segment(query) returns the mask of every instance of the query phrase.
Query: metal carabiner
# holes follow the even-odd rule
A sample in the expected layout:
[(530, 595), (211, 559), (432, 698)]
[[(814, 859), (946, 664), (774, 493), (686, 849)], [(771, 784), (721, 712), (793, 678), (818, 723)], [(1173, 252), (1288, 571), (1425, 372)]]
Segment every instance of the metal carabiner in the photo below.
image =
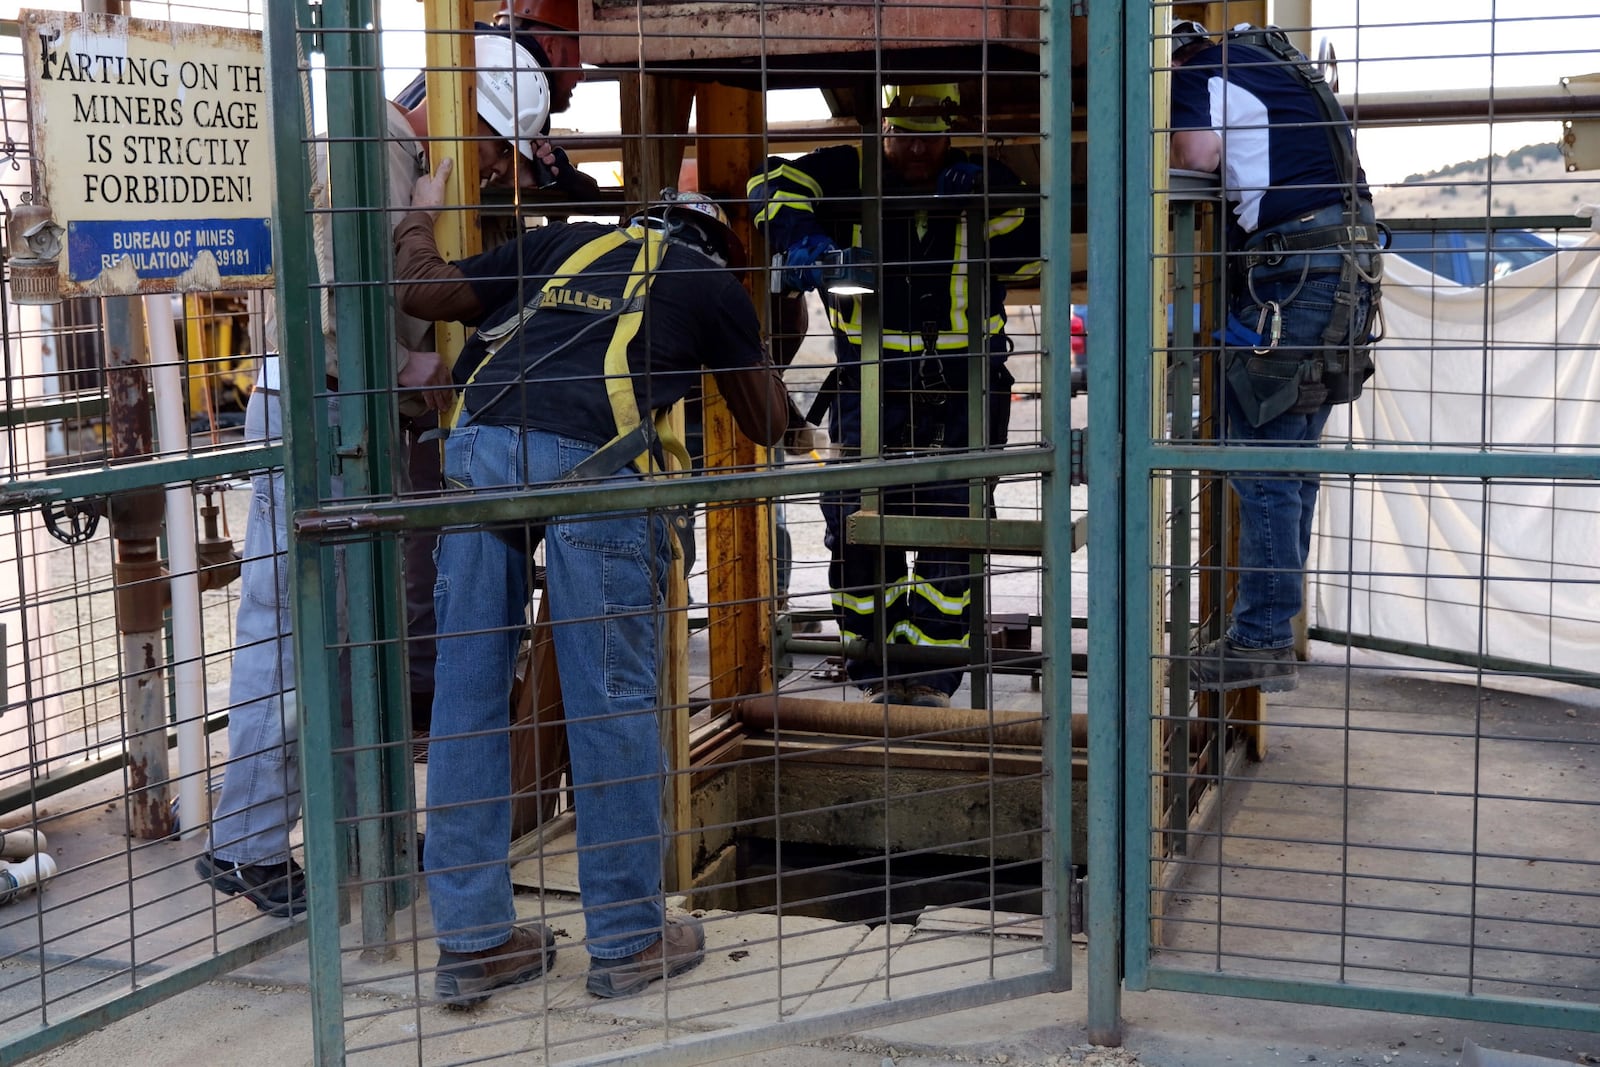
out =
[(1253, 349), (1256, 355), (1266, 354), (1277, 347), (1281, 338), (1282, 317), (1280, 304), (1275, 301), (1269, 301), (1261, 305), (1261, 310), (1254, 332), (1267, 342), (1265, 346)]

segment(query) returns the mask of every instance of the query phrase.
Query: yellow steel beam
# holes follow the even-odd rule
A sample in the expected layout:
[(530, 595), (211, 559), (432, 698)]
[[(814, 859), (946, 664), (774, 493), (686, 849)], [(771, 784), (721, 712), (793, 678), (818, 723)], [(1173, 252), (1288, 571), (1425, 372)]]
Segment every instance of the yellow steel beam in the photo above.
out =
[[(473, 0), (425, 0), (427, 116), (429, 132), (428, 157), (432, 166), (447, 155), (456, 162), (446, 192), (446, 204), (476, 204), (479, 179), (476, 150), (471, 138), (476, 132), (475, 82), (470, 73), (475, 64), (472, 35), (465, 32), (475, 24)], [(442, 211), (436, 223), (436, 236), (440, 252), (447, 261), (481, 252), (481, 234), (476, 210)], [(440, 322), (436, 327), (436, 348), (451, 365), (464, 346), (465, 330), (461, 324)]]

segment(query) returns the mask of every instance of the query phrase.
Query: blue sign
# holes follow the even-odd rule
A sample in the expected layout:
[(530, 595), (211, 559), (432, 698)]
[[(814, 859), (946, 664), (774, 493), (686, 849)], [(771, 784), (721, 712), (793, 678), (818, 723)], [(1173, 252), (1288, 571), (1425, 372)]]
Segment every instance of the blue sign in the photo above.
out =
[(270, 220), (263, 218), (238, 219), (185, 219), (142, 221), (69, 221), (67, 231), (69, 278), (75, 282), (90, 282), (126, 257), (132, 260), (133, 269), (141, 279), (174, 278), (189, 270), (203, 251), (211, 254), (221, 278), (262, 276), (272, 271)]

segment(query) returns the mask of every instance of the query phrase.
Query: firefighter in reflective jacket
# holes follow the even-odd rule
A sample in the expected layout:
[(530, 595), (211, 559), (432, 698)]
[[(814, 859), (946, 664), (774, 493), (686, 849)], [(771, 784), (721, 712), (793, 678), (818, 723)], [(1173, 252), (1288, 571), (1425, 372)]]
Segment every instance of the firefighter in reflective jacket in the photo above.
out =
[[(1041, 265), (1036, 198), (1020, 196), (1021, 181), (1008, 168), (950, 147), (950, 116), (960, 99), (955, 84), (887, 87), (882, 157), (882, 226), (877, 234), (862, 231), (863, 168), (872, 164), (858, 145), (829, 146), (796, 159), (772, 158), (748, 184), (755, 220), (782, 261), (781, 284), (786, 292), (820, 291), (834, 333), (837, 364), (829, 405), (830, 433), (847, 459), (859, 455), (862, 441), (861, 351), (863, 299), (877, 299), (882, 321), (881, 448), (884, 456), (1003, 445), (1007, 436), (1012, 379), (1004, 365), (1011, 344), (1004, 331), (1006, 282), (1036, 280)], [(905, 552), (848, 543), (846, 521), (861, 506), (858, 490), (826, 492), (822, 498), (834, 608), (845, 638), (963, 649), (969, 645), (970, 557), (963, 549), (923, 548), (908, 569)], [(945, 707), (961, 681), (961, 670), (939, 670), (906, 677), (880, 659), (850, 659), (847, 674), (872, 700)], [(969, 489), (964, 482), (938, 482), (891, 488), (881, 496), (885, 512), (927, 516), (969, 515)], [(967, 395), (972, 316), (984, 316), (978, 330), (987, 360), (987, 424), (969, 435)], [(830, 283), (855, 280), (856, 274), (877, 296), (857, 297)]]
[[(696, 918), (663, 912), (658, 672), (671, 535), (659, 509), (559, 517), (515, 537), (479, 528), (450, 530), (437, 546), (438, 686), (451, 697), (436, 708), (428, 769), (429, 821), (425, 856), (432, 913), (440, 950), (435, 995), (448, 1005), (465, 1006), (543, 972), (556, 952), (550, 929), (539, 923), (517, 924), (506, 854), (511, 822), (507, 706), (517, 645), (525, 625), (533, 544), (545, 545), (545, 582), (571, 755), (591, 993), (609, 997), (637, 992), (653, 980), (687, 970), (704, 958), (704, 934)], [(504, 493), (563, 482), (633, 482), (680, 450), (651, 422), (712, 372), (741, 431), (762, 445), (781, 441), (793, 413), (783, 382), (763, 351), (754, 305), (728, 268), (741, 254), (721, 209), (702, 195), (671, 193), (622, 228), (594, 223), (549, 224), (481, 255), (450, 264), (441, 261), (429, 211), (413, 211), (395, 231), (400, 303), (417, 313), (479, 326), (455, 367), (464, 402), (445, 444), (445, 478), (457, 488)], [(429, 176), (418, 182), (414, 205), (438, 206), (443, 179)]]

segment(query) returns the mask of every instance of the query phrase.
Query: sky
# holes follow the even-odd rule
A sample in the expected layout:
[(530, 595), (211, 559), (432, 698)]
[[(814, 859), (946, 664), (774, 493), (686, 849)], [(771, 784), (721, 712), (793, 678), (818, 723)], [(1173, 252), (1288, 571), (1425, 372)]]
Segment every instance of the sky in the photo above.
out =
[[(1341, 93), (1370, 94), (1541, 85), (1556, 91), (1562, 77), (1600, 73), (1600, 0), (1312, 0), (1313, 48), (1326, 37), (1338, 56)], [(1536, 143), (1551, 143), (1562, 137), (1560, 122), (1483, 125), (1415, 125), (1400, 129), (1364, 128), (1359, 144), (1369, 179), (1380, 183)], [(379, 0), (386, 34), (385, 57), (391, 93), (406, 84), (422, 62), (421, 28), (424, 6), (416, 0)], [(619, 127), (615, 83), (598, 81), (579, 85), (571, 110), (555, 119), (556, 126), (600, 132)], [(259, 13), (265, 0), (218, 0), (203, 6), (177, 1), (136, 4), (136, 14), (218, 22), (224, 9)], [(771, 94), (767, 110), (772, 120), (815, 118), (827, 114), (818, 92), (807, 90)], [(76, 0), (29, 0), (29, 7), (79, 9)], [(0, 18), (15, 18), (19, 0), (0, 0)]]
[[(1561, 78), (1600, 73), (1600, 4), (1593, 0), (1313, 0), (1314, 44), (1327, 37), (1339, 59), (1340, 93), (1377, 94), (1542, 85), (1556, 92)], [(1369, 178), (1375, 182), (1399, 182), (1409, 175), (1534, 144), (1557, 142), (1563, 134), (1560, 122), (1506, 123), (1494, 125), (1416, 125), (1399, 129), (1362, 129), (1359, 150)]]

